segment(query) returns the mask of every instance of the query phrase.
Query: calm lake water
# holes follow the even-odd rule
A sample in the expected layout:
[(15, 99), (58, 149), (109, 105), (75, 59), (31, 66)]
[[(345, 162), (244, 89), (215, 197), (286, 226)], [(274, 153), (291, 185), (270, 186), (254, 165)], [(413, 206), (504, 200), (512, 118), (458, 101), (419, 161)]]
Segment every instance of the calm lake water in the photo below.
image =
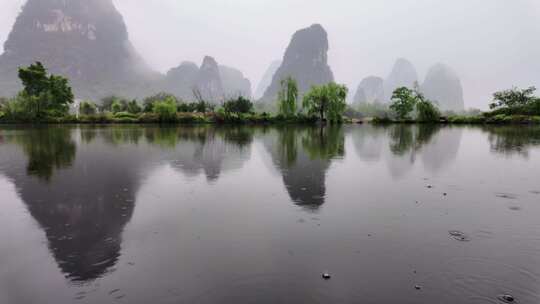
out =
[[(20, 128), (0, 126), (0, 304), (54, 303), (475, 303), (504, 303), (503, 294), (514, 296), (513, 303), (540, 303), (540, 127), (512, 127), (348, 126), (340, 128), (184, 127), (67, 127)], [(325, 281), (321, 275), (327, 271), (333, 278)]]

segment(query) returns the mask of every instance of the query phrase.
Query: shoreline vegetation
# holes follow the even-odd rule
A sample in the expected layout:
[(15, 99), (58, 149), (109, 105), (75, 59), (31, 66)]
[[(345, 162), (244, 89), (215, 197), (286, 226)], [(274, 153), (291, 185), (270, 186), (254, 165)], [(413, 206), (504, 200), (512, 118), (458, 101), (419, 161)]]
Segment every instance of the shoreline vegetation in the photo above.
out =
[(494, 93), (490, 111), (471, 110), (461, 113), (441, 112), (436, 101), (427, 100), (416, 84), (414, 88), (400, 87), (393, 92), (390, 103), (373, 102), (368, 104), (358, 104), (348, 105), (346, 102), (348, 90), (346, 86), (334, 83), (313, 87), (300, 98), (297, 82), (291, 77), (281, 80), (281, 87), (275, 103), (255, 103), (242, 96), (227, 99), (219, 105), (204, 100), (201, 93), (194, 87), (193, 91), (196, 101), (186, 102), (166, 93), (159, 93), (139, 101), (113, 96), (102, 98), (98, 104), (88, 100), (77, 102), (77, 107), (68, 79), (61, 76), (49, 74), (46, 69), (39, 61), (27, 67), (19, 67), (19, 76), (24, 88), (13, 98), (0, 98), (0, 124), (140, 124), (157, 123), (180, 124), (340, 124), (344, 123), (403, 124), (425, 123), (436, 124), (540, 124), (540, 98), (534, 95), (536, 87), (521, 89), (515, 88)]

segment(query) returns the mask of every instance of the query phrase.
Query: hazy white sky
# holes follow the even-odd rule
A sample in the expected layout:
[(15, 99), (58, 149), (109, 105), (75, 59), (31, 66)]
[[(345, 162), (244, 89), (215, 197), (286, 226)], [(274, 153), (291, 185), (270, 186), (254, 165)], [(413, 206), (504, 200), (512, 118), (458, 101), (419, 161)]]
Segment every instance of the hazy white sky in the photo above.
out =
[[(540, 0), (534, 0), (280, 0), (205, 0), (189, 1), (167, 0), (113, 0), (126, 20), (132, 42), (146, 60), (157, 70), (164, 71), (187, 59), (199, 63), (204, 55), (213, 55), (219, 63), (240, 68), (251, 81), (254, 89), (271, 61), (281, 58), (292, 34), (298, 29), (317, 23), (323, 24), (329, 34), (330, 46), (329, 61), (338, 82), (347, 83), (353, 92), (362, 78), (371, 75), (386, 77), (396, 57), (406, 57), (416, 66), (422, 79), (430, 65), (441, 61), (454, 68), (462, 80), (467, 107), (486, 107), (492, 92), (513, 86), (540, 85)], [(3, 4), (0, 13), (0, 42), (5, 40), (24, 0), (0, 0)]]

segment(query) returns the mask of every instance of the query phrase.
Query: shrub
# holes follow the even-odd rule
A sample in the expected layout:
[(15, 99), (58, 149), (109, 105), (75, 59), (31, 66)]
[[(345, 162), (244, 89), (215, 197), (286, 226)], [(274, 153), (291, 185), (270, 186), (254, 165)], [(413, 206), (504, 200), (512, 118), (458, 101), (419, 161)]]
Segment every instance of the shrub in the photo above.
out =
[(96, 114), (97, 110), (97, 109), (96, 105), (89, 101), (82, 101), (79, 107), (79, 114), (82, 115), (92, 115)]
[(126, 118), (137, 119), (138, 117), (138, 115), (127, 112), (116, 112), (118, 113), (114, 113), (114, 118)]
[(162, 102), (171, 99), (175, 101), (175, 103), (177, 102), (177, 98), (173, 95), (169, 93), (161, 92), (160, 93), (147, 97), (143, 100), (143, 112), (148, 113), (152, 112), (153, 110), (154, 103), (158, 102)]
[(128, 103), (126, 108), (127, 112), (128, 112), (132, 114), (138, 114), (142, 112), (142, 108), (141, 107), (136, 100), (133, 100), (129, 102)]
[(253, 103), (249, 100), (241, 96), (236, 99), (229, 100), (224, 103), (223, 108), (226, 113), (248, 113), (252, 111), (253, 107)]
[(162, 101), (155, 102), (153, 105), (153, 112), (157, 114), (158, 116), (159, 122), (174, 122), (176, 121), (176, 117), (177, 109), (176, 100), (172, 98), (167, 98), (166, 100)]
[(440, 119), (440, 113), (436, 106), (434, 104), (427, 100), (422, 100), (416, 103), (417, 116), (417, 120), (421, 122), (438, 122)]
[(119, 101), (116, 100), (112, 103), (111, 108), (111, 112), (113, 113), (117, 113), (123, 111), (124, 111), (124, 107), (122, 105)]

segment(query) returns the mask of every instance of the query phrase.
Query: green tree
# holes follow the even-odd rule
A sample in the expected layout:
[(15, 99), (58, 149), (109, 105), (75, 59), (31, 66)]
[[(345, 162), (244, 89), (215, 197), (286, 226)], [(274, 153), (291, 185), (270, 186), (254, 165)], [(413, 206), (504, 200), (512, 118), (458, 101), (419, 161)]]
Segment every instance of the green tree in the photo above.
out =
[(392, 102), (389, 107), (393, 111), (394, 111), (399, 119), (408, 119), (410, 114), (414, 109), (417, 99), (414, 91), (406, 87), (399, 87), (393, 92), (392, 97)]
[(97, 109), (96, 105), (89, 101), (82, 101), (79, 107), (79, 114), (84, 115), (93, 115), (97, 113)]
[(142, 109), (136, 100), (135, 99), (129, 102), (128, 103), (126, 108), (127, 112), (131, 113), (132, 114), (137, 114), (141, 113)]
[(493, 102), (489, 105), (490, 109), (505, 108), (511, 108), (529, 105), (539, 99), (533, 95), (537, 87), (532, 86), (525, 89), (519, 89), (515, 87), (509, 90), (500, 91), (493, 94)]
[(281, 86), (280, 90), (278, 93), (278, 103), (279, 113), (285, 117), (289, 117), (293, 116), (296, 112), (297, 105), (298, 99), (298, 86), (296, 80), (291, 77), (287, 77), (286, 79), (281, 80), (280, 84)]
[(67, 79), (61, 76), (48, 74), (46, 68), (39, 62), (29, 66), (19, 68), (18, 75), (22, 83), (24, 88), (18, 95), (18, 100), (22, 102), (26, 112), (31, 113), (31, 119), (40, 119), (46, 116), (61, 116), (67, 114), (69, 109), (69, 105), (73, 103), (74, 97), (72, 90)]
[(317, 115), (321, 121), (327, 120), (331, 122), (337, 122), (341, 121), (343, 113), (346, 108), (346, 99), (348, 91), (346, 86), (337, 84), (332, 82), (328, 84), (320, 86), (313, 86), (309, 92), (304, 96), (303, 103), (304, 109), (311, 115)]

